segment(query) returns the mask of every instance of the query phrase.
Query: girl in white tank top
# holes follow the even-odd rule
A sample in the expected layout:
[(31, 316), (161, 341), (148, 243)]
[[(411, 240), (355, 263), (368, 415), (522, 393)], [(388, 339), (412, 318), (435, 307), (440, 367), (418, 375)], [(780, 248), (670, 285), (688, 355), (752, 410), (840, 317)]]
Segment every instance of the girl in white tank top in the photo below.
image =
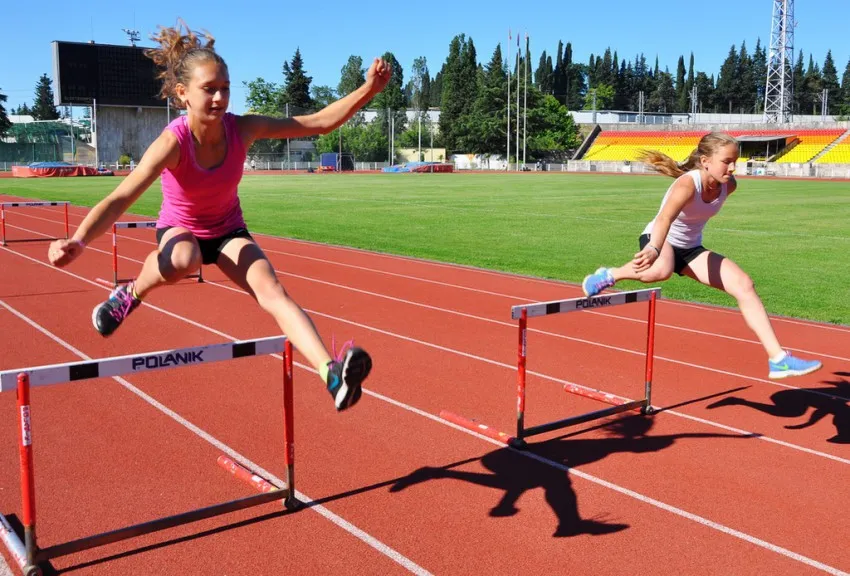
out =
[[(708, 220), (719, 212), (728, 195), (728, 183), (721, 184), (721, 190), (719, 195), (710, 201), (705, 200), (701, 175), (699, 170), (691, 170), (679, 178), (689, 178), (694, 182), (695, 192), (692, 200), (683, 207), (676, 218), (671, 224), (666, 238), (667, 242), (675, 248), (696, 248), (702, 244), (702, 236), (703, 230)], [(658, 214), (662, 213), (678, 180), (669, 187), (662, 201)], [(656, 221), (652, 219), (643, 230), (643, 234), (651, 235)]]
[(656, 216), (644, 229), (639, 238), (640, 250), (631, 261), (617, 268), (600, 268), (585, 278), (582, 285), (585, 295), (592, 297), (621, 280), (637, 280), (647, 284), (667, 280), (674, 273), (690, 277), (704, 284), (724, 291), (736, 299), (746, 322), (760, 340), (768, 356), (769, 377), (775, 379), (808, 374), (822, 368), (821, 361), (796, 358), (782, 349), (751, 279), (737, 264), (721, 255), (710, 251), (703, 246), (703, 230), (708, 220), (718, 213), (728, 197), (738, 187), (733, 174), (739, 151), (737, 140), (726, 134), (712, 133), (704, 136), (688, 159), (682, 165), (658, 152), (647, 152), (642, 159), (657, 171), (677, 179), (667, 191)]

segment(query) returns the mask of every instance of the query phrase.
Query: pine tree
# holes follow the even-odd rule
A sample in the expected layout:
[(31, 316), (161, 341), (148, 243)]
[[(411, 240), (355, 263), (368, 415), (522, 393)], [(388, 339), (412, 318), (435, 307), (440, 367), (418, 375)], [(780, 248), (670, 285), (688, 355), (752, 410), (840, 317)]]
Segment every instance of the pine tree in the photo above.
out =
[(51, 86), (52, 82), (46, 74), (43, 74), (38, 81), (35, 92), (35, 102), (31, 112), (35, 120), (54, 120), (59, 118), (59, 113), (54, 103), (54, 94)]
[(336, 92), (342, 97), (354, 91), (365, 82), (365, 72), (363, 66), (363, 62), (361, 56), (351, 55), (345, 65), (341, 70), (341, 75)]
[(831, 50), (829, 50), (825, 59), (822, 72), (822, 89), (828, 90), (828, 100), (827, 105), (828, 107), (827, 114), (830, 109), (835, 110), (839, 109), (840, 103), (841, 90), (838, 80), (837, 71), (832, 57)]
[(11, 122), (8, 117), (3, 103), (7, 101), (7, 96), (0, 91), (0, 136), (3, 136), (8, 130), (11, 126)]
[(676, 94), (675, 112), (683, 112), (687, 111), (688, 105), (688, 93), (686, 81), (686, 71), (683, 55), (678, 58), (675, 88)]
[[(284, 62), (283, 67), (283, 73), (285, 80), (284, 88), (283, 92), (285, 101), (290, 107), (290, 115), (306, 112), (312, 108), (313, 104), (310, 94), (310, 85), (313, 78), (306, 75), (304, 71), (303, 62), (300, 50), (297, 48), (291, 62)], [(296, 112), (291, 111), (294, 106)]]
[(507, 76), (502, 58), (501, 46), (497, 45), (489, 62), (484, 68), (482, 85), (474, 104), (471, 117), (472, 137), (476, 140), (477, 150), (483, 153), (497, 153), (505, 151), (506, 127), (506, 108), (505, 104)]
[(850, 59), (849, 59), (842, 77), (841, 92), (842, 92), (841, 103), (841, 114), (846, 115), (850, 115)]

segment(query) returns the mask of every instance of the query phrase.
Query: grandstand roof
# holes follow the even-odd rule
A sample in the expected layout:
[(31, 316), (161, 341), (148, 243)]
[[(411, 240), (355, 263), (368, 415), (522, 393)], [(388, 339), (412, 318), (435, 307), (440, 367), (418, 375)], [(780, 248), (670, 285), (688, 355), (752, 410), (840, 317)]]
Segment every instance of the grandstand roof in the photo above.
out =
[(790, 134), (777, 134), (775, 135), (748, 135), (736, 136), (736, 139), (740, 142), (767, 142), (776, 140), (780, 139), (784, 139), (794, 135)]

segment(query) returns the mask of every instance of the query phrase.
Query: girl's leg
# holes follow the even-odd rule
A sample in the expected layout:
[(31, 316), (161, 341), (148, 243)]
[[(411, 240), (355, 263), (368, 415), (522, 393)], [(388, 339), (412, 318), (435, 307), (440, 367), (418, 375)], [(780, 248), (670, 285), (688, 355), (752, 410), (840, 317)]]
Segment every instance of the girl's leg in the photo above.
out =
[(582, 284), (583, 290), (586, 296), (591, 297), (614, 285), (619, 280), (638, 280), (645, 283), (657, 282), (666, 280), (673, 274), (675, 259), (673, 249), (669, 244), (665, 242), (658, 257), (648, 269), (636, 272), (632, 260), (617, 268), (600, 268), (594, 273), (585, 277)]
[(119, 327), (124, 320), (140, 303), (142, 298), (152, 290), (161, 285), (174, 283), (199, 268), (201, 264), (201, 253), (196, 239), (187, 229), (176, 227), (166, 231), (163, 235), (158, 248), (150, 253), (146, 259), (139, 275), (135, 281), (116, 287), (111, 293), (108, 299), (95, 308), (92, 315), (92, 320), (95, 327), (103, 336), (109, 336)]
[(358, 348), (350, 349), (339, 361), (332, 359), (310, 318), (289, 296), (279, 282), (272, 266), (260, 248), (251, 238), (238, 237), (230, 239), (222, 249), (217, 262), (220, 269), (235, 283), (251, 295), (263, 309), (272, 315), (285, 335), (319, 373), (334, 398), (337, 410), (342, 410), (355, 404), (361, 395), (361, 383), (371, 370), (371, 360), (366, 352)]
[(153, 251), (148, 255), (138, 276), (134, 282), (134, 288), (135, 296), (140, 299), (152, 290), (165, 284), (173, 284), (190, 274), (197, 271), (203, 261), (198, 241), (191, 232), (184, 228), (175, 227), (167, 230), (163, 235), (157, 249)]
[(734, 262), (716, 253), (707, 251), (700, 254), (688, 264), (682, 273), (706, 285), (724, 291), (735, 298), (747, 324), (756, 335), (770, 358), (779, 357), (783, 352), (770, 322), (769, 318), (749, 276)]
[(646, 283), (650, 283), (664, 281), (670, 278), (674, 270), (674, 265), (675, 259), (673, 249), (671, 245), (665, 242), (658, 257), (649, 268), (640, 272), (636, 272), (631, 261), (617, 268), (608, 269), (615, 281), (626, 280), (636, 280)]
[(810, 361), (794, 357), (783, 350), (777, 338), (762, 302), (755, 290), (752, 279), (734, 262), (716, 253), (707, 251), (700, 254), (685, 267), (683, 273), (705, 285), (722, 290), (735, 298), (747, 324), (756, 335), (764, 348), (769, 358), (769, 378), (780, 378), (806, 374), (818, 370), (823, 365), (818, 361)]

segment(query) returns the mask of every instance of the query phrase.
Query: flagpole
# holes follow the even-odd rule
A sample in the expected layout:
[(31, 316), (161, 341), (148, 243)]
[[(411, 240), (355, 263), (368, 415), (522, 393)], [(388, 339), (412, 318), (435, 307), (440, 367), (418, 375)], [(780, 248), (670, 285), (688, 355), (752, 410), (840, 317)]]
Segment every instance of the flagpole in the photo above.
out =
[(520, 106), (519, 102), (520, 84), (520, 35), (518, 32), (517, 37), (517, 48), (516, 65), (517, 79), (516, 102), (517, 111), (516, 118), (516, 146), (515, 148), (517, 157), (516, 170), (520, 171), (519, 158), (519, 147), (520, 125)]
[(511, 34), (510, 27), (509, 30), (509, 41), (507, 45), (507, 60), (508, 64), (507, 69), (508, 74), (507, 91), (507, 144), (506, 167), (506, 171), (510, 171), (510, 142), (511, 138), (510, 131), (510, 106), (511, 102), (510, 97), (511, 74), (510, 69), (510, 58)]
[(527, 89), (528, 71), (529, 49), (529, 39), (527, 31), (526, 33), (525, 69), (524, 86), (524, 104), (523, 127), (523, 167), (526, 163), (527, 126)]

